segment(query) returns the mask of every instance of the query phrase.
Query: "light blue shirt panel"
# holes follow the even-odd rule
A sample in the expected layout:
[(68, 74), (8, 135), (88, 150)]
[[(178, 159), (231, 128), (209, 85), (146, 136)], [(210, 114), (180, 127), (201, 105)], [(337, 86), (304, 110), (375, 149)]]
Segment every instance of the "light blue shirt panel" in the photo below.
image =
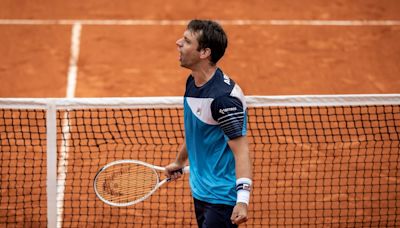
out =
[(190, 179), (190, 184), (192, 189), (192, 193), (195, 198), (209, 203), (220, 204), (235, 205), (236, 201), (235, 180), (236, 180), (235, 167), (235, 162), (233, 153), (227, 144), (227, 140), (221, 128), (217, 125), (211, 125), (204, 122), (197, 117), (194, 112), (188, 104), (186, 97), (184, 101), (185, 131), (185, 137), (189, 160), (191, 166)]

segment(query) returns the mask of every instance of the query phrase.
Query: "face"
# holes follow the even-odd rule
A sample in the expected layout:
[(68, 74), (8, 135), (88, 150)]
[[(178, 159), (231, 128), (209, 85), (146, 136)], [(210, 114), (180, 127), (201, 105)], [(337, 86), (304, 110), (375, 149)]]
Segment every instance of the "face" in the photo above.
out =
[(189, 69), (193, 69), (200, 60), (200, 52), (196, 49), (198, 48), (198, 44), (197, 37), (199, 35), (188, 30), (186, 30), (183, 35), (184, 36), (176, 41), (177, 48), (179, 52), (179, 59), (181, 66)]

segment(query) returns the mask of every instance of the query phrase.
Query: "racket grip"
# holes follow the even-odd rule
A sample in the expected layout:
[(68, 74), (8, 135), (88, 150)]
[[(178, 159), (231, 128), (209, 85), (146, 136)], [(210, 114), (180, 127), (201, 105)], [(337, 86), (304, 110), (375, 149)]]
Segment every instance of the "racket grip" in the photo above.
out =
[(190, 168), (191, 167), (187, 166), (181, 169), (176, 170), (172, 173), (181, 173), (179, 174), (189, 173), (190, 172)]
[[(191, 167), (187, 166), (181, 169), (176, 170), (172, 173), (179, 173), (181, 174), (188, 173), (190, 172), (190, 168)], [(171, 178), (167, 178), (167, 182), (170, 182), (171, 180)]]
[(186, 166), (182, 169), (180, 170), (184, 173), (189, 173), (190, 171), (190, 167), (188, 166)]

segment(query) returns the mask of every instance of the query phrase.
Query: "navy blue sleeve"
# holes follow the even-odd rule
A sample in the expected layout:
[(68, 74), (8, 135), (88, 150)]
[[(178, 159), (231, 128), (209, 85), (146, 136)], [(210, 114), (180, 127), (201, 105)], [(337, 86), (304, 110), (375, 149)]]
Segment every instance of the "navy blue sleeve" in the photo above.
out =
[(211, 110), (214, 120), (218, 122), (221, 128), (225, 134), (229, 139), (233, 139), (239, 137), (243, 135), (244, 121), (244, 111), (242, 102), (238, 98), (230, 96), (222, 96), (215, 99), (214, 100), (211, 105)]

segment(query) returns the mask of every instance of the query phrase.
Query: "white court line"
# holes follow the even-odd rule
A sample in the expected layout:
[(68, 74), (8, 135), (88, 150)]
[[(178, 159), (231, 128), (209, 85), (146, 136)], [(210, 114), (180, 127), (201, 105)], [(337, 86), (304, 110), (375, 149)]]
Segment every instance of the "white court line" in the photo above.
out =
[[(400, 20), (287, 20), (283, 19), (261, 20), (221, 20), (215, 19), (220, 23), (226, 25), (261, 25), (284, 26), (298, 25), (305, 26), (400, 26)], [(53, 20), (31, 19), (0, 19), (0, 25), (72, 25), (76, 24), (87, 25), (154, 25), (158, 26), (181, 25), (185, 25), (190, 21), (186, 20), (142, 20), (138, 19), (116, 20), (102, 20), (98, 19), (88, 20), (77, 20), (61, 19)]]
[(72, 98), (75, 96), (75, 92), (77, 77), (77, 65), (79, 57), (80, 45), (80, 39), (81, 31), (82, 27), (80, 23), (75, 23), (72, 28), (70, 56), (68, 74), (67, 91), (66, 98)]
[[(60, 145), (60, 159), (58, 165), (58, 173), (59, 175), (57, 179), (57, 227), (61, 228), (62, 224), (64, 204), (64, 200), (66, 180), (67, 173), (68, 161), (69, 146), (71, 137), (70, 127), (70, 121), (68, 115), (68, 110), (64, 113), (62, 121), (62, 134), (64, 137), (62, 140), (62, 145)], [(74, 23), (72, 29), (71, 40), (71, 44), (69, 64), (67, 88), (66, 98), (75, 98), (75, 93), (78, 69), (77, 65), (79, 57), (80, 43), (80, 38), (82, 26), (80, 23)]]
[(58, 162), (58, 169), (57, 174), (58, 172), (57, 183), (57, 227), (60, 228), (62, 227), (62, 223), (64, 202), (65, 187), (67, 171), (68, 161), (69, 146), (70, 134), (69, 121), (67, 113), (64, 113), (62, 121), (62, 135), (65, 136), (62, 140), (62, 142), (60, 146), (60, 159)]

